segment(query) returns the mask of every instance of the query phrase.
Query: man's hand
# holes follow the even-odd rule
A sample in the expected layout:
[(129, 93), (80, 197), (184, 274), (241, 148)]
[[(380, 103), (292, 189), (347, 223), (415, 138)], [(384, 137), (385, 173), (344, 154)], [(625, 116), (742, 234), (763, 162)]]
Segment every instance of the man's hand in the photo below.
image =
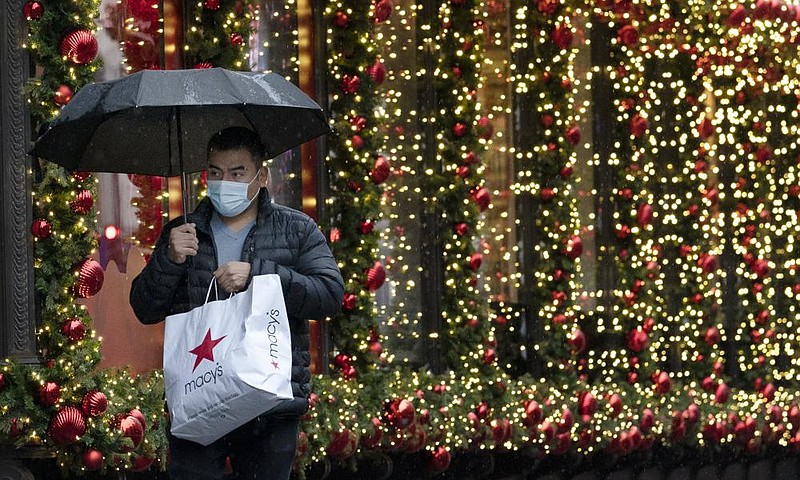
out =
[(237, 292), (245, 288), (248, 281), (251, 267), (250, 263), (233, 261), (225, 264), (218, 268), (213, 274), (217, 279), (218, 284), (226, 291), (230, 293)]
[(169, 243), (167, 255), (172, 262), (179, 264), (183, 264), (186, 260), (188, 256), (196, 256), (199, 246), (194, 223), (187, 223), (173, 228), (170, 232), (169, 239)]

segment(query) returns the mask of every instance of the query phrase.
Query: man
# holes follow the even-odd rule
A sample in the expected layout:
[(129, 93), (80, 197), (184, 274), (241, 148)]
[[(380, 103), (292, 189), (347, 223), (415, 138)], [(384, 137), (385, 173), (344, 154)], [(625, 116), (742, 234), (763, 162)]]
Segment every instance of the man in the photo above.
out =
[(292, 387), (294, 398), (283, 403), (206, 447), (168, 434), (170, 449), (169, 475), (171, 480), (216, 480), (225, 478), (225, 462), (229, 455), (237, 479), (288, 479), (295, 451), (300, 416), (307, 411), (310, 388), (309, 319), (330, 316), (338, 311), (344, 295), (343, 280), (323, 234), (309, 217), (298, 211), (271, 203), (266, 184), (268, 173), (261, 163), (263, 149), (257, 134), (245, 128), (232, 127), (215, 134), (208, 143), (208, 198), (202, 200), (185, 222), (181, 216), (166, 225), (146, 267), (133, 281), (130, 302), (137, 317), (144, 324), (160, 323), (167, 315), (186, 311), (203, 304), (212, 278), (216, 277), (221, 296), (246, 289), (253, 275), (278, 274), (281, 280), (292, 336)]

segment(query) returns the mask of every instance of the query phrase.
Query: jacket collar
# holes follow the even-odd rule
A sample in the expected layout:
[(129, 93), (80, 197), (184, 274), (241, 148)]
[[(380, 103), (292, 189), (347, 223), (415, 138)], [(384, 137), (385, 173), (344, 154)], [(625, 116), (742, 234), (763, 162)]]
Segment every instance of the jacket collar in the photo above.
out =
[[(211, 230), (210, 224), (214, 208), (209, 198), (207, 197), (200, 201), (194, 211), (188, 216), (188, 221), (195, 223), (197, 229), (205, 233), (210, 234)], [(258, 195), (258, 209), (256, 223), (259, 226), (263, 225), (273, 210), (270, 194), (266, 188), (261, 188)]]

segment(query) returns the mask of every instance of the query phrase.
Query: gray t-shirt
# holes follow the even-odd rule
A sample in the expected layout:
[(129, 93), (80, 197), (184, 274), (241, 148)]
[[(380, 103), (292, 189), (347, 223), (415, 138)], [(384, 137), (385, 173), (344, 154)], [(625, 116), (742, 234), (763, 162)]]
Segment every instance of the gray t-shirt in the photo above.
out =
[(232, 261), (241, 261), (242, 257), (242, 251), (246, 237), (255, 223), (255, 221), (248, 223), (239, 231), (235, 232), (228, 228), (222, 220), (217, 212), (213, 212), (210, 223), (216, 248), (218, 267)]

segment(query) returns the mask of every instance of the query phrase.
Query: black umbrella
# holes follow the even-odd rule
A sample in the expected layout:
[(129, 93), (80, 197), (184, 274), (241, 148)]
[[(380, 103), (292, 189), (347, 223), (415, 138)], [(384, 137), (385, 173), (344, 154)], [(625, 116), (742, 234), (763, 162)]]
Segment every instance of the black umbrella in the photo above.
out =
[(222, 129), (233, 126), (244, 126), (258, 133), (265, 148), (266, 157), (272, 158), (311, 139), (330, 132), (330, 127), (320, 107), (293, 84), (273, 73), (236, 72), (220, 68), (184, 70), (145, 70), (118, 80), (91, 84), (81, 89), (37, 141), (32, 151), (34, 155), (56, 163), (72, 171), (127, 173), (161, 176), (173, 176), (200, 171), (206, 168), (206, 147), (211, 136)]

